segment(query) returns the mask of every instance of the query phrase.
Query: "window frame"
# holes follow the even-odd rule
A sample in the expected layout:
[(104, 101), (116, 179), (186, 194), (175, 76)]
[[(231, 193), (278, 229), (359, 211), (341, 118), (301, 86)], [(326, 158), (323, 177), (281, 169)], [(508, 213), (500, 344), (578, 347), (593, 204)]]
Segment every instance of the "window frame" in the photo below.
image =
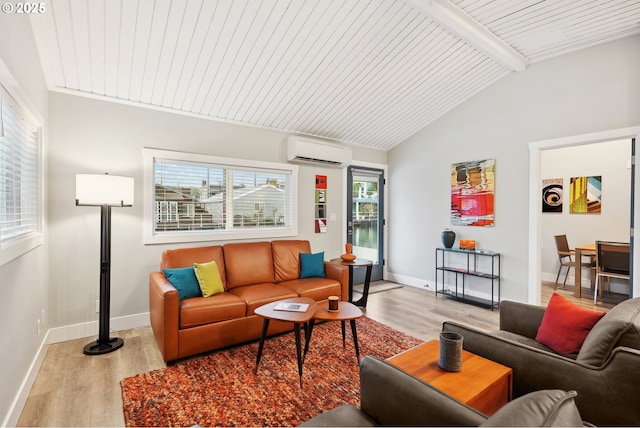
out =
[[(144, 245), (183, 243), (228, 240), (251, 239), (270, 239), (298, 236), (298, 165), (248, 160), (150, 148), (143, 148), (144, 180), (144, 202), (143, 241)], [(156, 160), (193, 162), (231, 169), (238, 168), (245, 168), (281, 171), (286, 174), (290, 175), (287, 191), (291, 201), (291, 223), (290, 227), (243, 229), (207, 230), (158, 232), (154, 230), (154, 219), (159, 214), (154, 197), (155, 187), (154, 167)]]
[(33, 186), (30, 190), (36, 193), (37, 213), (36, 230), (21, 235), (4, 241), (0, 240), (0, 267), (42, 245), (44, 240), (44, 164), (43, 159), (44, 121), (30, 102), (24, 91), (1, 59), (0, 60), (0, 85), (13, 100), (19, 109), (21, 114), (38, 128), (38, 137), (35, 150), (36, 174), (34, 178)]

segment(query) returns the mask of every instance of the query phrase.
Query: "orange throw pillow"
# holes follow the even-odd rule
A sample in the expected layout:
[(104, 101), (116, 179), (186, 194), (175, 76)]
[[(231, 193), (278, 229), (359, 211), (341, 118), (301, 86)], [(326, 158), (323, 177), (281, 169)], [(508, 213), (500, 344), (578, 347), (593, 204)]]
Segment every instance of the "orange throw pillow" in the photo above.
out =
[(574, 354), (578, 353), (587, 335), (593, 327), (605, 314), (605, 312), (590, 310), (573, 303), (557, 293), (553, 293), (545, 312), (540, 326), (537, 333), (535, 340), (547, 346), (559, 354)]

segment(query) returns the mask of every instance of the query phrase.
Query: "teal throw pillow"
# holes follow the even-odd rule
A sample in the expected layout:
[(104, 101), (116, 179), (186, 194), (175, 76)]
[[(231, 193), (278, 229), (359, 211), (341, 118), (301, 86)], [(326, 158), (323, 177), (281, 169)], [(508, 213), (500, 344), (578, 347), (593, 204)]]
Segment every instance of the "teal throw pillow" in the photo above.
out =
[(168, 281), (175, 287), (179, 295), (179, 300), (195, 297), (201, 297), (202, 295), (201, 289), (193, 267), (186, 267), (184, 268), (172, 268), (163, 269), (163, 272)]
[(318, 277), (322, 278), (326, 277), (324, 263), (324, 251), (319, 253), (312, 254), (306, 253), (300, 253), (300, 263), (301, 269), (300, 278), (303, 279), (303, 278)]

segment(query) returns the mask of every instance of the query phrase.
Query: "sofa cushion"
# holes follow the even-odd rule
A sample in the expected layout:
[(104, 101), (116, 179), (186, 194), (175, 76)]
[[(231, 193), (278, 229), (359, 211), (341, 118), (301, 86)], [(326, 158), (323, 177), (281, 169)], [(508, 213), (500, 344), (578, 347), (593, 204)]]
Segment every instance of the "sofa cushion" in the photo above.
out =
[(594, 327), (588, 334), (578, 355), (577, 360), (582, 363), (597, 366), (601, 366), (607, 359), (615, 347), (620, 346), (625, 346), (640, 350), (640, 298), (634, 298), (620, 303), (609, 310), (606, 314)]
[(274, 301), (290, 298), (298, 297), (298, 295), (290, 289), (274, 283), (263, 283), (240, 287), (235, 287), (229, 291), (246, 302), (247, 306), (247, 316), (253, 315), (255, 308)]
[(192, 267), (194, 263), (205, 263), (211, 261), (215, 261), (218, 267), (223, 286), (226, 284), (225, 263), (225, 259), (222, 246), (218, 245), (216, 246), (210, 246), (187, 248), (165, 250), (162, 254), (161, 265), (161, 269), (169, 268)]
[(255, 284), (274, 282), (274, 275), (272, 251), (270, 242), (254, 242), (250, 243), (240, 243), (224, 244), (225, 269), (227, 277), (227, 289), (230, 290), (234, 288)]
[(189, 298), (202, 296), (201, 290), (193, 267), (185, 267), (183, 268), (169, 268), (163, 269), (163, 272), (168, 281), (174, 286), (178, 292), (179, 300), (181, 300)]
[(557, 293), (553, 294), (545, 311), (542, 321), (535, 339), (560, 354), (574, 354), (578, 353), (585, 339), (592, 327), (606, 314), (603, 312), (590, 310), (573, 303)]
[(543, 427), (553, 426), (574, 427), (583, 425), (581, 416), (575, 404), (574, 399), (577, 395), (576, 391), (549, 390), (541, 390), (520, 397), (512, 401), (501, 408), (480, 426)]
[(194, 263), (194, 267), (195, 275), (198, 281), (199, 286), (202, 292), (202, 297), (208, 297), (225, 291), (222, 283), (217, 265), (215, 261), (212, 261), (207, 263)]
[(528, 346), (548, 352), (556, 353), (552, 349), (541, 343), (535, 340), (519, 334), (503, 330), (496, 330), (491, 332), (492, 335), (520, 344)]
[(207, 298), (201, 297), (187, 299), (180, 302), (180, 314), (179, 321), (181, 329), (194, 327), (239, 318), (246, 316), (246, 304), (244, 300), (233, 294), (228, 292), (223, 292)]
[(316, 254), (302, 253), (300, 255), (300, 279), (309, 278), (322, 278), (326, 277), (325, 269), (324, 264), (324, 252), (314, 253)]
[(308, 278), (304, 279), (299, 279), (278, 283), (282, 286), (292, 290), (301, 297), (308, 297), (318, 301), (326, 300), (330, 295), (341, 296), (341, 284), (335, 280), (327, 278)]
[(271, 242), (273, 256), (273, 260), (275, 276), (275, 282), (279, 282), (296, 279), (300, 278), (300, 253), (311, 253), (310, 243), (306, 240), (282, 240)]

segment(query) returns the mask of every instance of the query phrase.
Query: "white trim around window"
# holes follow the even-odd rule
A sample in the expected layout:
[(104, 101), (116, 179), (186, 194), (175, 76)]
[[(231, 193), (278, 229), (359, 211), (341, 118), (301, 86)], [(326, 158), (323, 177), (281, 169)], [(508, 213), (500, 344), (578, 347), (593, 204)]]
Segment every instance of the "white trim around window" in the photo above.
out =
[(43, 243), (43, 204), (42, 119), (31, 106), (22, 89), (4, 63), (0, 59), (0, 266), (32, 250)]
[[(298, 236), (298, 166), (294, 165), (218, 157), (209, 155), (145, 148), (143, 152), (144, 174), (144, 197), (143, 244), (163, 244), (248, 239), (273, 239)], [(270, 194), (265, 201), (255, 196), (245, 197), (243, 193), (258, 190), (259, 186), (238, 186), (235, 176), (243, 174), (256, 177), (274, 176), (279, 178), (266, 182), (263, 194)], [(209, 175), (205, 179), (191, 170), (206, 170)], [(270, 203), (278, 194), (279, 206), (274, 208)], [(158, 179), (158, 174), (168, 174), (165, 182)], [(217, 173), (220, 181), (215, 181), (209, 176)], [(240, 199), (248, 199), (242, 211)], [(256, 207), (264, 210), (256, 212)], [(160, 197), (160, 190), (165, 195)]]

